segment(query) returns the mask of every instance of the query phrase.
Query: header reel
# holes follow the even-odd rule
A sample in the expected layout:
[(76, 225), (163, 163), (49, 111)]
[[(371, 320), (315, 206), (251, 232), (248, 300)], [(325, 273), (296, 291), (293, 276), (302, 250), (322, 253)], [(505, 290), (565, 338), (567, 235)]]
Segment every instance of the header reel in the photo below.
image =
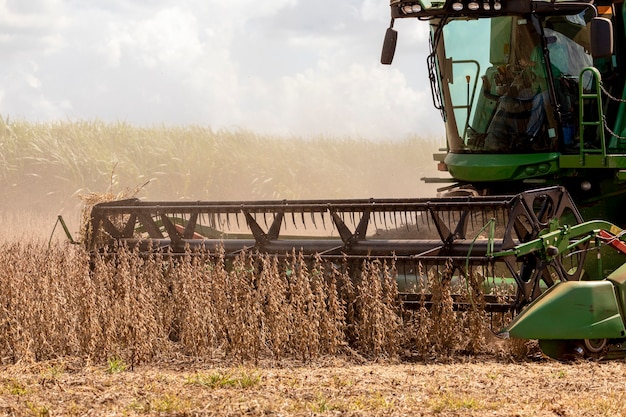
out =
[[(431, 199), (394, 199), (262, 201), (198, 202), (147, 202), (136, 199), (116, 201), (97, 204), (92, 209), (86, 243), (88, 250), (94, 253), (113, 253), (121, 246), (135, 249), (146, 255), (157, 250), (174, 257), (197, 253), (217, 254), (222, 248), (228, 260), (243, 252), (287, 257), (295, 251), (309, 257), (317, 257), (326, 262), (346, 262), (354, 266), (368, 260), (394, 261), (397, 271), (400, 292), (418, 294), (428, 291), (428, 280), (446, 270), (446, 275), (459, 279), (479, 270), (484, 277), (509, 278), (516, 288), (514, 296), (503, 305), (494, 306), (493, 310), (516, 309), (533, 300), (542, 290), (558, 280), (578, 280), (581, 276), (585, 259), (583, 244), (569, 250), (575, 254), (562, 253), (555, 257), (546, 258), (535, 252), (516, 254), (512, 249), (561, 226), (581, 223), (582, 219), (566, 190), (562, 186), (528, 191), (511, 196), (453, 196)], [(416, 296), (405, 296), (408, 301)]]

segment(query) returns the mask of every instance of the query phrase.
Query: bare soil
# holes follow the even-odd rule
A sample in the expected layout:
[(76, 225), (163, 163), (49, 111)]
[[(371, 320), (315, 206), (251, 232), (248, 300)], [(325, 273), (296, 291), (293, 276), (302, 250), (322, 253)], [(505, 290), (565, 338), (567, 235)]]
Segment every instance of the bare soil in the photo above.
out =
[(444, 361), (418, 362), (355, 363), (353, 359), (330, 358), (313, 364), (289, 363), (262, 363), (255, 365), (230, 365), (219, 362), (182, 361), (125, 369), (124, 364), (92, 365), (73, 358), (35, 363), (21, 363), (0, 367), (0, 416), (126, 415), (230, 416), (249, 415), (299, 416), (372, 415), (399, 416), (403, 415), (480, 416), (625, 416), (624, 372), (626, 367), (623, 361), (561, 363), (546, 359), (520, 360), (486, 357), (458, 357)]

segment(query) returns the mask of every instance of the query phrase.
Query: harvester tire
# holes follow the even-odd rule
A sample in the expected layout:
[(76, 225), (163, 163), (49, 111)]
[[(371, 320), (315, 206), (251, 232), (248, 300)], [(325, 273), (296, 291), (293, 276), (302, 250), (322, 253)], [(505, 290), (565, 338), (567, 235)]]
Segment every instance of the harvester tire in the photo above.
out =
[(603, 352), (607, 346), (607, 339), (605, 338), (603, 339), (584, 339), (583, 344), (584, 349), (586, 353), (588, 353), (592, 355), (596, 355)]

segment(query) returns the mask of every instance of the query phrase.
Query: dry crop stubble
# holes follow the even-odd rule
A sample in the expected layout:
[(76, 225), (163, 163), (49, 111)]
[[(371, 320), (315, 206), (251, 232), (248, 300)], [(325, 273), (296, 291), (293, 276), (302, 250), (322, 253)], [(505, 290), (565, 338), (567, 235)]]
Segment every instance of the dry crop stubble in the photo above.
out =
[[(5, 251), (18, 258), (2, 262), (9, 285), (25, 284), (25, 289), (7, 292), (5, 306), (5, 352), (0, 352), (8, 363), (27, 358), (42, 360), (72, 355), (102, 362), (113, 357), (123, 359), (132, 366), (178, 355), (212, 358), (223, 355), (237, 361), (258, 361), (265, 358), (311, 361), (327, 355), (348, 354), (371, 359), (396, 357), (400, 354), (426, 358), (451, 355), (458, 351), (480, 353), (484, 351), (483, 336), (487, 325), (481, 312), (481, 277), (468, 272), (469, 281), (465, 287), (457, 285), (454, 291), (465, 291), (477, 307), (468, 312), (455, 312), (452, 307), (450, 267), (429, 275), (430, 288), (435, 304), (431, 310), (405, 311), (398, 301), (397, 272), (393, 262), (368, 260), (359, 265), (323, 262), (320, 258), (309, 260), (295, 250), (285, 259), (243, 252), (233, 260), (226, 260), (222, 251), (212, 254), (199, 250), (176, 260), (156, 251), (149, 256), (141, 256), (138, 251), (120, 247), (113, 248), (111, 253), (91, 256), (80, 247), (14, 244)], [(136, 195), (138, 188), (121, 193), (92, 193), (82, 196), (85, 204), (81, 237), (89, 240), (89, 211), (94, 204)], [(45, 311), (42, 302), (50, 302), (52, 307)]]
[(268, 358), (276, 360), (295, 359), (306, 362), (330, 355), (348, 355), (370, 359), (408, 356), (425, 358), (448, 357), (460, 352), (478, 354), (491, 351), (481, 340), (489, 325), (481, 313), (453, 311), (447, 279), (443, 274), (433, 287), (436, 303), (431, 310), (405, 311), (399, 303), (394, 264), (367, 260), (350, 274), (345, 266), (314, 261), (309, 262), (296, 251), (284, 260), (243, 253), (231, 262), (224, 259), (223, 254), (191, 253), (175, 261), (158, 253), (143, 258), (136, 250), (120, 248), (114, 253), (91, 258), (80, 246), (4, 243), (0, 247), (0, 300), (2, 307), (0, 327), (0, 357), (5, 364), (26, 360), (47, 360), (71, 356), (101, 363), (112, 357), (123, 358), (130, 366), (183, 356), (206, 358), (228, 357), (235, 361), (256, 362)]

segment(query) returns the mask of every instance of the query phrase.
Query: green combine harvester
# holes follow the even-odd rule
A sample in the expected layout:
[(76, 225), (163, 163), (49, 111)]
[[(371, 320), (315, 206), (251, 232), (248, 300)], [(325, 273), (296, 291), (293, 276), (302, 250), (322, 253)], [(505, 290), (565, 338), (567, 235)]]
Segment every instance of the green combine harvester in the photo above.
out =
[[(620, 351), (625, 336), (626, 286), (626, 252), (624, 228), (626, 224), (626, 40), (625, 25), (626, 9), (623, 2), (500, 0), (391, 0), (391, 27), (387, 29), (381, 61), (391, 65), (399, 34), (392, 28), (396, 19), (416, 19), (430, 26), (430, 53), (427, 64), (434, 106), (440, 110), (446, 129), (446, 147), (434, 156), (440, 170), (450, 175), (424, 180), (440, 182), (440, 197), (425, 199), (304, 200), (292, 201), (142, 201), (135, 199), (103, 203), (93, 206), (85, 246), (94, 254), (111, 254), (123, 244), (147, 255), (157, 250), (171, 257), (214, 256), (229, 260), (242, 253), (288, 257), (297, 252), (308, 258), (351, 269), (356, 277), (363, 262), (376, 260), (394, 265), (405, 308), (431, 307), (431, 280), (453, 280), (468, 288), (469, 277), (480, 276), (488, 290), (482, 304), (486, 311), (515, 313), (516, 318), (505, 331), (510, 337), (539, 339), (546, 354), (556, 357), (579, 354), (595, 356)], [(471, 291), (453, 294), (454, 307), (459, 310), (476, 307)], [(507, 294), (492, 292), (501, 282), (514, 288)]]
[[(602, 219), (623, 227), (626, 222), (626, 86), (626, 10), (623, 1), (572, 1), (480, 0), (412, 1), (391, 0), (391, 25), (386, 33), (381, 62), (391, 64), (399, 36), (393, 28), (395, 19), (412, 18), (426, 21), (430, 28), (430, 54), (427, 61), (434, 105), (440, 111), (446, 127), (447, 147), (434, 156), (440, 170), (449, 172), (451, 178), (426, 180), (452, 183), (440, 189), (488, 196), (559, 184), (567, 188), (585, 220)], [(605, 251), (604, 263), (586, 259), (584, 278), (599, 281), (565, 282), (552, 286), (519, 314), (506, 332), (512, 337), (539, 339), (545, 353), (556, 358), (575, 353), (596, 356), (620, 349), (625, 340), (626, 276), (624, 249), (619, 232), (608, 240), (614, 250)], [(575, 229), (565, 226), (569, 220), (562, 219), (562, 232), (569, 234)], [(606, 236), (606, 230), (599, 229), (594, 233), (598, 239)], [(548, 259), (547, 249), (541, 257)], [(603, 252), (597, 247), (598, 258)]]
[(450, 172), (448, 189), (459, 188), (482, 195), (508, 194), (539, 186), (562, 185), (571, 193), (585, 218), (602, 218), (622, 225), (626, 220), (620, 209), (626, 202), (626, 79), (625, 10), (622, 2), (495, 0), (402, 1), (391, 0), (391, 27), (387, 30), (381, 61), (391, 65), (397, 39), (393, 24), (396, 19), (411, 18), (426, 21), (430, 28), (430, 54), (427, 61), (434, 105), (441, 113), (446, 129), (447, 147), (434, 156), (440, 170)]

